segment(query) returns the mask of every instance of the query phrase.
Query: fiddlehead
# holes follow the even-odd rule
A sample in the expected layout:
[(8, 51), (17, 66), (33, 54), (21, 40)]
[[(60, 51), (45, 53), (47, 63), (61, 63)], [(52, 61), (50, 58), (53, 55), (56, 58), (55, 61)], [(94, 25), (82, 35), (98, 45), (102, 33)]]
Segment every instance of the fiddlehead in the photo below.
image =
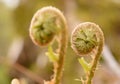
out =
[(54, 76), (52, 80), (48, 82), (45, 82), (45, 84), (60, 84), (60, 82), (62, 75), (63, 66), (64, 58), (66, 50), (67, 42), (67, 26), (65, 18), (61, 12), (62, 11), (60, 11), (56, 8), (49, 6), (51, 7), (45, 7), (37, 11), (33, 17), (31, 22), (30, 29), (30, 36), (32, 40), (36, 45), (41, 46), (45, 46), (52, 42), (52, 41), (54, 41), (52, 40), (57, 38), (59, 46), (58, 49), (59, 50), (57, 54), (58, 54), (58, 59), (55, 63), (54, 61)]
[(76, 53), (81, 56), (90, 55), (92, 56), (93, 60), (91, 63), (90, 68), (87, 72), (86, 76), (87, 75), (86, 81), (83, 83), (87, 84), (91, 84), (92, 79), (94, 75), (96, 69), (100, 56), (103, 49), (104, 42), (104, 38), (103, 33), (99, 26), (93, 23), (89, 22), (84, 22), (86, 23), (82, 23), (77, 26), (72, 33), (71, 40), (71, 46)]

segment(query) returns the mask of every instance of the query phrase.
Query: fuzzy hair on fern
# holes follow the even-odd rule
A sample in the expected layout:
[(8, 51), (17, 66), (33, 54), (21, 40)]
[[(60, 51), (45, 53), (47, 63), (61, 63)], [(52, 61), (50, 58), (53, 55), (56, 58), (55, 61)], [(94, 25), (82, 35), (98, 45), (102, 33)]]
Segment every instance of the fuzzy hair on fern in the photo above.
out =
[[(98, 62), (100, 58), (100, 56), (102, 52), (104, 44), (104, 36), (102, 31), (99, 26), (94, 23), (90, 22), (86, 22), (79, 24), (73, 31), (71, 37), (71, 46), (73, 49), (77, 54), (77, 55), (82, 56), (84, 56), (80, 59), (78, 59), (80, 63), (84, 69), (84, 70), (86, 73), (86, 80), (81, 82), (83, 83), (81, 84), (90, 84), (92, 83), (92, 79), (94, 75)], [(91, 63), (87, 63), (84, 59), (83, 57), (85, 56), (91, 56), (92, 60)]]
[[(29, 32), (30, 32), (30, 36), (32, 40), (36, 45), (41, 46), (48, 46), (49, 44), (48, 52), (46, 53), (53, 62), (54, 66), (54, 74), (53, 79), (52, 79), (49, 81), (45, 81), (44, 84), (60, 84), (61, 79), (62, 75), (64, 61), (64, 57), (66, 52), (67, 42), (67, 25), (66, 20), (64, 16), (60, 10), (54, 7), (50, 6), (46, 7), (44, 7), (37, 11), (34, 15), (31, 22)], [(50, 46), (54, 40), (57, 40), (58, 42), (58, 53), (54, 53), (51, 46)]]

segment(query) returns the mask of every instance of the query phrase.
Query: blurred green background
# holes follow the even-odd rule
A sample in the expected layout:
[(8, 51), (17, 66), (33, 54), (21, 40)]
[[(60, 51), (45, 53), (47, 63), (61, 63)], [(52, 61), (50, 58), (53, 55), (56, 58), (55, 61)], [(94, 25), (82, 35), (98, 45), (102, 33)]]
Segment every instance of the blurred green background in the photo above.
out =
[[(94, 83), (95, 84), (119, 84), (120, 82), (120, 50), (120, 1), (118, 0), (99, 0), (101, 1), (95, 0), (0, 0), (0, 84), (10, 84), (10, 82), (12, 78), (19, 78), (22, 82), (23, 80), (23, 84), (42, 84), (41, 80), (43, 79), (48, 80), (52, 77), (53, 72), (53, 68), (52, 64), (44, 54), (47, 50), (47, 48), (39, 47), (33, 44), (29, 36), (29, 28), (30, 22), (34, 13), (39, 9), (42, 7), (47, 6), (53, 6), (59, 8), (63, 13), (66, 17), (68, 24), (68, 28), (69, 38), (71, 33), (71, 32), (77, 24), (81, 23), (82, 22), (93, 22), (99, 25), (102, 29), (104, 33), (105, 37), (105, 43), (108, 49), (111, 54), (112, 58), (109, 57), (109, 54), (106, 56), (103, 55), (101, 59), (93, 81)], [(64, 73), (64, 75), (62, 80), (62, 84), (82, 84), (74, 79), (78, 79), (82, 76), (84, 76), (84, 74), (83, 70), (81, 66), (78, 62), (77, 58), (79, 58), (73, 51), (70, 46), (70, 42), (68, 43), (67, 54), (65, 58)], [(114, 68), (114, 62), (115, 64), (117, 68)], [(113, 60), (115, 61), (110, 61), (109, 58)], [(103, 52), (105, 53), (109, 53), (107, 51)]]

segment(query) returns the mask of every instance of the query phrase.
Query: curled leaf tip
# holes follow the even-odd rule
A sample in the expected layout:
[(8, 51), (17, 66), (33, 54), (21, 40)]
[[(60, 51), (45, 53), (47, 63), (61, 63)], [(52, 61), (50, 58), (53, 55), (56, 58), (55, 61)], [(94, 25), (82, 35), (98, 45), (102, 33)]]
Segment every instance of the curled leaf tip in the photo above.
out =
[(44, 46), (50, 43), (54, 38), (56, 34), (60, 34), (58, 33), (62, 30), (64, 22), (65, 21), (64, 18), (63, 14), (56, 8), (51, 6), (47, 6), (49, 7), (44, 7), (37, 11), (33, 17), (31, 22), (29, 32), (30, 30), (30, 36), (33, 42), (38, 45), (40, 46)]
[(82, 23), (77, 26), (72, 33), (71, 40), (71, 46), (76, 53), (81, 56), (87, 55), (93, 51), (98, 45), (99, 41), (99, 38), (97, 34), (100, 29), (99, 26), (94, 23), (88, 22), (84, 22), (86, 23)]

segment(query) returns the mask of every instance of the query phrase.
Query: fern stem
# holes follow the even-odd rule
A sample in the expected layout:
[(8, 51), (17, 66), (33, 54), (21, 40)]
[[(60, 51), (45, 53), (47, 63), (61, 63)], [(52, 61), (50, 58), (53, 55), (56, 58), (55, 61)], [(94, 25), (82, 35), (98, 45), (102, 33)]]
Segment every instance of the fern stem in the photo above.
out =
[[(66, 28), (64, 28), (64, 29), (61, 33), (61, 35), (59, 45), (59, 59), (57, 63), (58, 66), (57, 66), (55, 74), (55, 84), (60, 84), (60, 82), (62, 75), (64, 62), (65, 52), (66, 54), (67, 40), (67, 35)], [(66, 26), (65, 25), (65, 27), (66, 27)]]
[(103, 46), (103, 42), (102, 41), (99, 45), (97, 53), (92, 62), (92, 66), (90, 71), (88, 73), (87, 77), (86, 84), (91, 84), (92, 83), (92, 79), (95, 73), (96, 68), (99, 61), (102, 50), (102, 47), (100, 46)]

